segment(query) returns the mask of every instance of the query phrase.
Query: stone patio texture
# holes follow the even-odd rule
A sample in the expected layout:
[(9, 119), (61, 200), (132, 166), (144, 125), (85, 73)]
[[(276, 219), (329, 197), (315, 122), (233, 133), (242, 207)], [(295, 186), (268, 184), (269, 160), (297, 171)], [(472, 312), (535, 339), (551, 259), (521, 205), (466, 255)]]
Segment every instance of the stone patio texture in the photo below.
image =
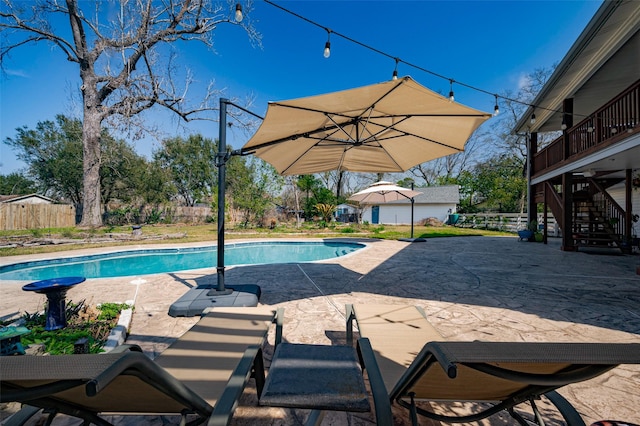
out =
[[(445, 338), (455, 340), (640, 343), (640, 276), (635, 273), (640, 262), (638, 255), (610, 255), (560, 251), (560, 240), (550, 239), (549, 244), (521, 242), (515, 237), (457, 237), (428, 239), (426, 243), (408, 243), (400, 241), (344, 239), (365, 242), (367, 247), (347, 256), (322, 262), (228, 267), (225, 276), (225, 284), (259, 284), (262, 289), (261, 304), (285, 308), (284, 340), (291, 343), (345, 344), (345, 303), (415, 304), (424, 308), (430, 321)], [(196, 271), (109, 279), (90, 279), (68, 291), (67, 300), (79, 301), (83, 299), (88, 303), (136, 301), (128, 341), (139, 345), (153, 358), (196, 322), (198, 318), (173, 318), (167, 315), (169, 306), (191, 287), (205, 284), (216, 285), (215, 267)], [(562, 388), (559, 392), (575, 406), (587, 423), (604, 419), (618, 419), (640, 424), (640, 365), (624, 365), (594, 379)], [(254, 384), (251, 380), (234, 416), (233, 425), (302, 425), (309, 411), (258, 407)], [(45, 296), (20, 290), (26, 281), (2, 281), (0, 285), (0, 317), (43, 310)], [(323, 425), (375, 425), (372, 413), (336, 413), (326, 414)], [(117, 425), (178, 424), (178, 417), (112, 417)], [(0, 257), (0, 264), (65, 255), (69, 254)], [(482, 421), (486, 425), (515, 424), (508, 415), (499, 414)], [(394, 417), (398, 425), (409, 424), (405, 410), (395, 406)], [(473, 410), (472, 406), (457, 404), (441, 406), (441, 410)], [(272, 356), (274, 337), (273, 332), (265, 349), (267, 366)], [(119, 250), (102, 248), (73, 252), (74, 255)], [(78, 424), (62, 417), (55, 424)], [(2, 419), (10, 413), (12, 407), (4, 407)], [(439, 424), (422, 418), (420, 424)], [(553, 413), (551, 424), (559, 424)], [(137, 277), (145, 281), (133, 284)], [(549, 408), (542, 400), (543, 410)], [(147, 245), (135, 248), (155, 248)]]

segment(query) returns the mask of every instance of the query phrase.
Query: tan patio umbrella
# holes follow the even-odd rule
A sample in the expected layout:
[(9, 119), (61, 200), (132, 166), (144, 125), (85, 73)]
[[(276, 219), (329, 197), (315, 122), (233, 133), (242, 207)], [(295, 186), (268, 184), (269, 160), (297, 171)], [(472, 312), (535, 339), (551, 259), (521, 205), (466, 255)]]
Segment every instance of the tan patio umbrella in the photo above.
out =
[(371, 185), (363, 190), (356, 193), (349, 197), (348, 200), (357, 202), (360, 204), (377, 204), (400, 200), (409, 200), (422, 193), (408, 188), (401, 187), (390, 182), (381, 181)]
[(408, 199), (411, 203), (411, 234), (409, 239), (401, 239), (401, 240), (413, 242), (422, 242), (427, 241), (423, 238), (414, 238), (414, 197), (422, 193), (417, 191), (396, 185), (390, 182), (381, 181), (371, 185), (363, 190), (356, 193), (349, 197), (348, 200), (357, 202), (360, 204), (377, 204)]
[(470, 135), (492, 115), (454, 102), (422, 86), (408, 76), (400, 79), (343, 91), (286, 101), (269, 103), (265, 119), (259, 129), (240, 151), (244, 154), (252, 153), (273, 165), (283, 175), (309, 174), (332, 170), (359, 172), (402, 172), (418, 164), (462, 151)]

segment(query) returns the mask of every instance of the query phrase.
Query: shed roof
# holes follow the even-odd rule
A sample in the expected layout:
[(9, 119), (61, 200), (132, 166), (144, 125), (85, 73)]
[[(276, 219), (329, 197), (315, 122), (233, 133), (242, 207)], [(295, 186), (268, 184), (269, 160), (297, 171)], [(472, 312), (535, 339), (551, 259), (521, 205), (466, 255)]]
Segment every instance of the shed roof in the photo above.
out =
[[(444, 186), (437, 186), (419, 187), (413, 188), (414, 191), (421, 192), (421, 195), (417, 195), (414, 199), (415, 204), (458, 204), (460, 200), (459, 191), (459, 185), (446, 185)], [(408, 198), (396, 201), (385, 203), (386, 204), (407, 204), (411, 202)]]
[(34, 194), (20, 195), (0, 195), (0, 203), (18, 203), (22, 201), (27, 200), (31, 198), (37, 198), (41, 199), (50, 203), (54, 203), (54, 200), (45, 196), (33, 193)]

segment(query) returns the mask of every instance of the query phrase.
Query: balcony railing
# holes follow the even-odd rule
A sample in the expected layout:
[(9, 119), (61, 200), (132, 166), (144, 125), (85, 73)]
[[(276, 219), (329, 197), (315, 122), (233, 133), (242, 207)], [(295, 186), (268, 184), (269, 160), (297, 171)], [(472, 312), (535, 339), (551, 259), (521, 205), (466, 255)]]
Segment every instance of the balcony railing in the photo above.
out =
[(543, 149), (534, 155), (532, 166), (532, 176), (574, 161), (626, 138), (632, 134), (640, 132), (640, 79), (631, 86), (593, 114), (566, 131), (564, 135), (555, 140)]

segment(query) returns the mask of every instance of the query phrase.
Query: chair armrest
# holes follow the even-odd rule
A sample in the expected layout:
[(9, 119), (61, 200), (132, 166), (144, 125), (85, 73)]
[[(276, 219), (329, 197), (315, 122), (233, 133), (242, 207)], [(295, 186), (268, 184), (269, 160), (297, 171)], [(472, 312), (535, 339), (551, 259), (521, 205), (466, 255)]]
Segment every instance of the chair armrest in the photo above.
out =
[(386, 425), (393, 425), (393, 419), (391, 411), (391, 405), (389, 395), (386, 388), (372, 348), (369, 339), (365, 338), (359, 338), (357, 344), (357, 349), (363, 368), (367, 373), (374, 402), (376, 419), (377, 425), (385, 426)]
[(273, 322), (276, 324), (276, 331), (275, 344), (274, 346), (276, 347), (281, 343), (282, 339), (283, 332), (284, 312), (284, 308), (277, 308), (275, 317)]
[[(251, 374), (255, 359), (262, 356), (262, 352), (260, 348), (256, 346), (251, 346), (245, 351), (243, 356), (233, 372), (227, 384), (223, 393), (218, 400), (208, 420), (207, 426), (227, 425), (231, 418)], [(261, 373), (264, 381), (264, 369)], [(257, 370), (255, 374), (261, 374)]]
[(353, 304), (345, 304), (346, 312), (346, 339), (347, 345), (352, 346), (353, 344), (353, 322), (357, 320), (355, 313), (353, 309)]

